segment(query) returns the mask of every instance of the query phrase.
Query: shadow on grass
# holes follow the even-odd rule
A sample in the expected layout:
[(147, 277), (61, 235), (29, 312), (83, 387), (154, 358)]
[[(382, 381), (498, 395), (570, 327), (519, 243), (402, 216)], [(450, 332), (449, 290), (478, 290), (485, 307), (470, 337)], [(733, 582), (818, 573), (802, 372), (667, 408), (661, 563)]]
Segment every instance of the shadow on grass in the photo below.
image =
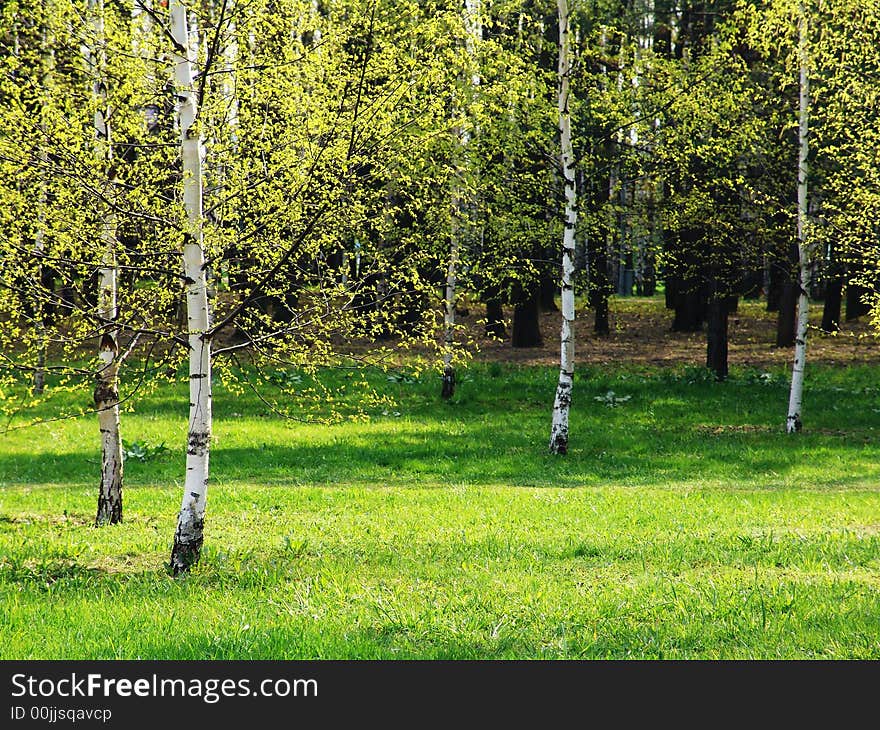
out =
[[(226, 418), (217, 410), (218, 443), (212, 449), (212, 477), (215, 482), (308, 485), (361, 484), (431, 486), (450, 484), (504, 484), (520, 486), (571, 486), (610, 483), (662, 486), (672, 482), (726, 481), (739, 484), (776, 486), (798, 473), (807, 475), (801, 486), (860, 485), (876, 479), (879, 450), (873, 429), (880, 431), (880, 410), (870, 407), (876, 398), (859, 385), (865, 377), (861, 370), (850, 382), (830, 380), (809, 394), (807, 431), (793, 438), (782, 433), (786, 388), (742, 381), (718, 384), (662, 374), (654, 378), (590, 370), (577, 383), (572, 413), (570, 452), (564, 459), (546, 453), (553, 369), (519, 369), (505, 371), (505, 377), (485, 377), (461, 384), (453, 403), (440, 403), (430, 377), (396, 389), (399, 417), (378, 416), (368, 424), (306, 425), (265, 420), (257, 405), (244, 399), (226, 405), (237, 409), (237, 418)], [(91, 484), (99, 471), (97, 444), (94, 452), (32, 453), (7, 451), (0, 454), (0, 484)], [(172, 451), (148, 462), (127, 461), (126, 486), (173, 485), (183, 475), (183, 449)], [(170, 401), (154, 393), (145, 413), (163, 412)], [(142, 412), (126, 416), (125, 432), (136, 435)], [(607, 407), (609, 389), (620, 399), (615, 407)]]

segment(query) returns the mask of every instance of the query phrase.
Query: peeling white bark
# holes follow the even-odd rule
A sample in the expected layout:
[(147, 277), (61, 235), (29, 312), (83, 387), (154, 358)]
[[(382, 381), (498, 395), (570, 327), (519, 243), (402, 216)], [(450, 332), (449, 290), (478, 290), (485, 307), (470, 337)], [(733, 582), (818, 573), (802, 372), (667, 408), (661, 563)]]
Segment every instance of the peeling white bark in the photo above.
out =
[(800, 289), (798, 301), (798, 316), (795, 343), (795, 354), (792, 373), (786, 429), (788, 433), (800, 432), (802, 425), (802, 406), (808, 324), (809, 290), (811, 282), (811, 247), (807, 239), (806, 228), (808, 209), (808, 201), (809, 105), (809, 82), (805, 11), (802, 3), (799, 7), (799, 60), (800, 70), (799, 107), (798, 201), (797, 230), (800, 276)]
[(567, 454), (569, 434), (569, 415), (572, 393), (574, 370), (574, 337), (573, 326), (575, 315), (573, 279), (575, 255), (575, 231), (577, 220), (577, 202), (569, 104), (570, 88), (570, 37), (568, 0), (558, 0), (559, 46), (558, 76), (559, 82), (558, 109), (558, 121), (560, 133), (560, 159), (565, 198), (561, 292), (562, 315), (560, 372), (553, 409), (553, 415), (549, 448), (552, 453)]
[[(99, 274), (97, 314), (104, 328), (98, 354), (101, 365), (96, 375), (96, 383), (93, 398), (98, 417), (102, 452), (102, 467), (95, 526), (122, 522), (123, 456), (120, 427), (118, 381), (118, 329), (115, 325), (117, 318), (117, 270), (115, 252), (117, 222), (115, 214), (110, 210), (105, 210), (101, 226), (102, 263)], [(106, 57), (104, 47), (104, 0), (88, 0), (93, 46), (84, 45), (83, 53), (92, 81), (92, 99), (95, 106), (93, 121), (94, 141), (94, 154), (109, 175), (112, 170), (112, 150), (111, 131), (108, 119), (106, 80)]]
[(204, 150), (197, 122), (197, 93), (193, 78), (186, 10), (179, 0), (170, 0), (171, 29), (174, 40), (173, 58), (175, 67), (177, 125), (180, 131), (183, 179), (183, 195), (186, 214), (185, 239), (183, 249), (183, 261), (189, 344), (189, 382), (190, 404), (184, 493), (171, 555), (170, 568), (175, 575), (188, 570), (199, 558), (201, 552), (209, 472), (209, 452), (212, 424), (211, 391), (211, 341), (204, 335), (209, 327), (209, 316), (202, 219), (203, 179), (202, 166)]

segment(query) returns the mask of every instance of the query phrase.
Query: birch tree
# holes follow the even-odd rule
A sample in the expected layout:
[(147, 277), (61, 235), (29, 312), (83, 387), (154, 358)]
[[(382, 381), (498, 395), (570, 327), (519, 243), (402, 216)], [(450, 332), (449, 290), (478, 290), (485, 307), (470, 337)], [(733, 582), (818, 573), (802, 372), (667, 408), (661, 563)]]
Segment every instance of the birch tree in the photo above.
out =
[(803, 426), (801, 417), (809, 314), (809, 293), (811, 282), (812, 251), (808, 237), (807, 221), (808, 207), (809, 103), (810, 98), (809, 81), (809, 59), (807, 33), (807, 16), (804, 3), (800, 2), (798, 6), (799, 117), (798, 122), (797, 219), (797, 234), (799, 261), (799, 281), (798, 314), (795, 344), (795, 354), (792, 372), (786, 429), (788, 433), (799, 432)]
[[(98, 354), (100, 363), (93, 397), (101, 435), (101, 473), (96, 520), (96, 526), (122, 522), (123, 456), (120, 426), (118, 375), (119, 333), (116, 325), (117, 315), (116, 214), (105, 206), (99, 227), (102, 253), (98, 285), (97, 316), (102, 328)], [(84, 48), (84, 55), (91, 78), (93, 111), (94, 151), (99, 168), (103, 168), (109, 184), (113, 184), (113, 150), (107, 100), (106, 53), (104, 35), (104, 0), (89, 0), (89, 17), (92, 33)]]
[[(458, 183), (451, 202), (450, 249), (446, 275), (444, 299), (444, 340), (443, 369), (441, 397), (448, 400), (455, 394), (456, 376), (453, 361), (455, 345), (455, 315), (456, 309), (458, 269), (460, 261), (462, 238), (470, 238), (473, 233), (473, 219), (470, 201), (464, 199), (468, 194), (468, 186)], [(481, 80), (476, 64), (476, 48), (481, 36), (480, 0), (464, 0), (463, 18), (465, 30), (464, 42), (466, 55), (464, 81), (462, 93), (464, 100), (458, 112), (464, 119), (457, 135), (460, 145), (461, 164), (467, 172), (471, 169), (470, 156), (471, 132), (469, 128), (472, 100)]]
[(212, 423), (211, 339), (207, 335), (210, 324), (207, 289), (206, 261), (203, 245), (203, 161), (204, 149), (198, 117), (198, 101), (191, 56), (186, 7), (178, 0), (170, 0), (171, 33), (173, 41), (172, 55), (176, 88), (176, 121), (180, 135), (180, 151), (183, 173), (182, 190), (185, 215), (182, 257), (184, 277), (189, 355), (189, 415), (184, 492), (171, 554), (170, 569), (174, 575), (186, 570), (199, 559), (202, 546), (209, 471), (209, 457)]
[(560, 168), (563, 180), (565, 200), (561, 276), (561, 308), (562, 312), (560, 370), (554, 403), (549, 449), (551, 453), (564, 454), (568, 452), (569, 430), (569, 413), (572, 395), (574, 371), (574, 331), (575, 307), (573, 279), (575, 254), (575, 230), (577, 222), (577, 198), (569, 103), (571, 66), (570, 55), (570, 28), (568, 0), (558, 0), (559, 47), (558, 66), (558, 121), (560, 136)]

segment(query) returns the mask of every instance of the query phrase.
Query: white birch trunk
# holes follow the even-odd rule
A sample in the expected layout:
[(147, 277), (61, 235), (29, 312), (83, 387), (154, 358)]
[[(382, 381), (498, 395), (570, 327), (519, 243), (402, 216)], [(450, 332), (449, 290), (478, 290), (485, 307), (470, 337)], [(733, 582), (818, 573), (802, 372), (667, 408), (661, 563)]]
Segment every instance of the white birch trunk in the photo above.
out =
[[(155, 85), (155, 79), (152, 69), (154, 65), (148, 61), (151, 47), (151, 36), (153, 25), (153, 20), (148, 10), (152, 10), (152, 0), (132, 0), (131, 19), (131, 48), (133, 57), (146, 64), (146, 74), (144, 80), (144, 87), (152, 97)], [(158, 124), (159, 107), (154, 101), (150, 101), (142, 107), (146, 131), (152, 132)]]
[(798, 204), (797, 225), (800, 277), (800, 289), (798, 301), (798, 316), (795, 343), (795, 356), (793, 366), (786, 429), (788, 434), (798, 432), (802, 429), (802, 404), (808, 325), (809, 289), (811, 281), (811, 248), (807, 242), (806, 228), (808, 209), (808, 190), (807, 186), (809, 142), (809, 81), (807, 47), (807, 21), (803, 4), (799, 4), (799, 40), (798, 47), (800, 72), (799, 105)]
[(237, 32), (237, 27), (235, 21), (235, 8), (233, 0), (227, 0), (227, 12), (230, 18), (228, 25), (228, 38), (223, 47), (224, 70), (222, 86), (223, 86), (223, 95), (228, 105), (227, 124), (233, 147), (237, 149), (239, 118), (239, 104), (237, 90), (237, 80), (235, 70), (238, 62), (239, 50)]
[(567, 0), (558, 0), (559, 40), (559, 56), (558, 71), (559, 85), (558, 106), (560, 138), (560, 161), (564, 184), (565, 202), (562, 262), (561, 301), (562, 316), (560, 374), (554, 402), (550, 442), (549, 446), (551, 453), (567, 454), (569, 434), (569, 415), (572, 393), (574, 370), (574, 337), (573, 326), (575, 315), (573, 279), (575, 252), (575, 230), (577, 219), (575, 178), (569, 106), (570, 83), (569, 32), (569, 13)]
[(173, 57), (175, 68), (177, 125), (180, 131), (183, 177), (183, 196), (186, 214), (183, 251), (183, 261), (189, 349), (189, 383), (190, 403), (184, 492), (169, 567), (174, 575), (187, 571), (199, 559), (202, 545), (209, 471), (209, 450), (212, 424), (211, 383), (211, 341), (204, 335), (209, 327), (209, 317), (206, 274), (206, 262), (203, 249), (202, 196), (202, 175), (203, 143), (197, 124), (197, 100), (189, 48), (186, 10), (179, 0), (170, 0), (171, 28), (174, 41)]
[[(101, 365), (97, 373), (93, 399), (98, 416), (102, 453), (102, 467), (95, 524), (98, 526), (122, 522), (123, 455), (120, 430), (118, 376), (118, 329), (115, 325), (117, 317), (117, 269), (115, 256), (116, 216), (111, 210), (105, 210), (101, 224), (102, 263), (99, 274), (97, 314), (103, 328), (98, 354)], [(95, 106), (93, 121), (95, 155), (107, 175), (112, 173), (112, 154), (111, 131), (108, 119), (106, 88), (104, 38), (103, 0), (88, 0), (92, 35), (90, 41), (93, 45), (85, 45), (83, 54), (92, 79), (92, 99)]]
[[(452, 200), (450, 250), (447, 272), (444, 301), (444, 339), (443, 374), (441, 396), (446, 400), (454, 395), (456, 380), (455, 370), (452, 364), (455, 342), (455, 310), (457, 294), (457, 269), (459, 265), (462, 230), (462, 201), (459, 193), (455, 193)], [(480, 76), (476, 64), (476, 44), (481, 39), (480, 0), (464, 0), (465, 45), (470, 73), (470, 90), (476, 89), (480, 82)], [(466, 127), (460, 133), (459, 137), (463, 156), (467, 165), (467, 149), (470, 142), (470, 134)], [(469, 101), (472, 95), (466, 92), (464, 97)], [(466, 102), (468, 109), (470, 104)]]
[(456, 379), (455, 369), (452, 364), (454, 348), (455, 309), (456, 297), (457, 272), (460, 244), (461, 227), (459, 223), (460, 212), (460, 202), (458, 196), (454, 195), (452, 200), (450, 250), (447, 270), (444, 303), (444, 346), (443, 363), (444, 367), (442, 381), (441, 398), (448, 399), (454, 395)]

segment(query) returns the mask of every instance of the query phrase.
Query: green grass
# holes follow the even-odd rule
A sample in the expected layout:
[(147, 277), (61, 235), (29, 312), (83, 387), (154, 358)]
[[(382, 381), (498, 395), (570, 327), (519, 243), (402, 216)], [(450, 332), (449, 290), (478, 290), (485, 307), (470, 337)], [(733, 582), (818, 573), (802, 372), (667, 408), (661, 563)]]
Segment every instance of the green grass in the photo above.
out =
[[(555, 371), (493, 364), (468, 369), (451, 404), (438, 401), (439, 380), (431, 375), (395, 383), (376, 371), (371, 382), (397, 400), (396, 406), (376, 409), (372, 421), (313, 426), (266, 415), (256, 398), (215, 390), (216, 425), (204, 558), (189, 577), (175, 580), (164, 573), (181, 493), (186, 406), (185, 385), (163, 386), (123, 417), (125, 439), (172, 446), (172, 451), (126, 465), (125, 524), (99, 530), (91, 527), (96, 496), (97, 426), (92, 418), (56, 422), (0, 434), (0, 658), (880, 658), (880, 391), (872, 368), (810, 368), (805, 399), (805, 433), (791, 438), (782, 432), (788, 393), (783, 373), (736, 370), (727, 384), (711, 383), (700, 369), (580, 369), (574, 393), (571, 453), (563, 459), (546, 454)], [(609, 390), (628, 399), (608, 408), (603, 399)]]

